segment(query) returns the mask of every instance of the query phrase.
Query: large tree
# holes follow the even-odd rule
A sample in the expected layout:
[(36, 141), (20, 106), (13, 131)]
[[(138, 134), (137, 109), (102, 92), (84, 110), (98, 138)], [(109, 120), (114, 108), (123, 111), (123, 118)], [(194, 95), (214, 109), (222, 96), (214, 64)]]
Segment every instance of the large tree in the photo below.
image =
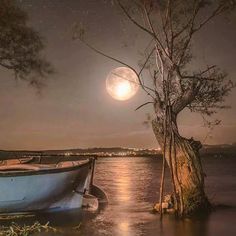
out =
[[(234, 8), (235, 2), (231, 0), (217, 0), (213, 1), (207, 0), (117, 0), (112, 2), (117, 5), (128, 21), (138, 27), (141, 31), (149, 36), (148, 46), (144, 51), (145, 58), (139, 70), (121, 60), (109, 55), (99, 50), (85, 40), (84, 35), (84, 29), (80, 27), (75, 35), (89, 47), (98, 53), (126, 66), (132, 69), (138, 77), (140, 85), (150, 98), (150, 100), (139, 107), (148, 104), (153, 104), (155, 117), (152, 121), (152, 125), (156, 138), (162, 149), (164, 160), (164, 165), (167, 162), (172, 178), (173, 186), (174, 208), (179, 215), (191, 215), (204, 210), (209, 210), (210, 204), (204, 190), (204, 175), (199, 154), (201, 143), (193, 140), (182, 137), (179, 132), (177, 119), (180, 112), (187, 108), (192, 112), (198, 112), (204, 115), (209, 116), (216, 112), (217, 109), (225, 108), (223, 103), (225, 98), (234, 86), (233, 82), (227, 79), (226, 74), (219, 69), (216, 65), (207, 66), (204, 68), (196, 68), (197, 64), (193, 59), (192, 48), (192, 41), (195, 35), (213, 19), (218, 16), (224, 13), (229, 12)], [(153, 85), (148, 86), (142, 81), (151, 80)], [(148, 79), (147, 74), (143, 73), (147, 68), (151, 72)]]
[(24, 80), (28, 82), (29, 84), (38, 88), (42, 86), (44, 83), (43, 79), (53, 72), (51, 65), (44, 58), (42, 54), (42, 50), (44, 49), (44, 45), (41, 36), (33, 29), (28, 25), (28, 17), (26, 13), (17, 5), (16, 1), (12, 0), (0, 0), (0, 67), (13, 71), (16, 79)]

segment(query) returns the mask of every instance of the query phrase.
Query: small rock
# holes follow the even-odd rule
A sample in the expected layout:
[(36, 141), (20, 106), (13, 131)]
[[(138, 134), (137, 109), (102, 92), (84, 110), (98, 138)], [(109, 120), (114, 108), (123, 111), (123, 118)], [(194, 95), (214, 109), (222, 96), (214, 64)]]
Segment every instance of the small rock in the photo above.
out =
[(166, 212), (169, 213), (174, 213), (175, 212), (174, 208), (169, 208), (171, 209), (166, 209)]
[[(158, 203), (154, 205), (154, 211), (155, 209), (158, 213), (160, 209), (160, 204)], [(162, 204), (162, 209), (168, 209), (169, 205), (168, 203), (164, 202)]]

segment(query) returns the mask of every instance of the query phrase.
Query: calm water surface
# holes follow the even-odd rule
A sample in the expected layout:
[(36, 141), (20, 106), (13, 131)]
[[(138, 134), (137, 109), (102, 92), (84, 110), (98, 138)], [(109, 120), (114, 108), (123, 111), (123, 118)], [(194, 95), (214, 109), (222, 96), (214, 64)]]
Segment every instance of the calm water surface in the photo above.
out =
[[(75, 235), (104, 236), (108, 235), (121, 236), (157, 235), (168, 236), (232, 236), (236, 235), (236, 158), (206, 158), (203, 163), (206, 174), (207, 172), (206, 184), (207, 192), (211, 201), (215, 203), (224, 205), (206, 217), (200, 217), (195, 219), (177, 220), (172, 216), (165, 215), (161, 224), (158, 215), (152, 214), (151, 210), (154, 202), (158, 201), (159, 189), (159, 182), (161, 170), (161, 160), (156, 158), (109, 158), (107, 159), (100, 159), (97, 161), (95, 183), (101, 187), (107, 193), (109, 200), (109, 205), (102, 207), (98, 212), (93, 213), (82, 211), (58, 213), (53, 215), (40, 216), (38, 219), (43, 223), (50, 220), (51, 224), (59, 227), (61, 232), (56, 235)], [(169, 176), (167, 176), (167, 190), (171, 189)], [(81, 221), (81, 228), (77, 231), (71, 228), (78, 225)], [(43, 235), (52, 235), (50, 232)]]

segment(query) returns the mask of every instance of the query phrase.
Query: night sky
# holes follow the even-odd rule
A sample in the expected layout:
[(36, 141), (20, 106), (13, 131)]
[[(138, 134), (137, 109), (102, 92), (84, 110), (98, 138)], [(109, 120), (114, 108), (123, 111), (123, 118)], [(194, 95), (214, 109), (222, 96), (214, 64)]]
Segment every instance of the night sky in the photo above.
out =
[[(29, 13), (30, 23), (43, 37), (46, 45), (45, 54), (47, 58), (54, 66), (56, 73), (49, 78), (46, 86), (40, 94), (23, 82), (15, 81), (12, 73), (1, 68), (0, 73), (1, 78), (0, 97), (0, 149), (51, 149), (122, 146), (129, 147), (157, 148), (157, 144), (151, 129), (143, 125), (147, 113), (152, 111), (151, 106), (136, 112), (135, 107), (149, 100), (140, 89), (137, 95), (127, 101), (116, 101), (108, 95), (105, 86), (106, 77), (111, 70), (120, 65), (110, 61), (91, 51), (78, 41), (72, 41), (72, 30), (74, 23), (82, 21), (87, 27), (87, 38), (92, 44), (110, 54), (122, 59), (137, 68), (140, 55), (138, 51), (145, 47), (147, 41), (146, 35), (132, 25), (123, 21), (121, 16), (116, 9), (100, 0), (18, 0), (19, 5)], [(223, 17), (217, 19), (201, 32), (194, 41), (194, 50), (198, 58), (199, 64), (216, 64), (227, 71), (231, 80), (236, 80), (236, 12), (228, 20)], [(231, 143), (236, 141), (236, 89), (227, 100), (227, 104), (231, 105), (232, 109), (219, 112), (217, 118), (222, 119), (222, 125), (215, 128), (212, 134), (213, 138), (208, 138), (204, 141), (208, 131), (203, 125), (201, 116), (184, 111), (179, 118), (180, 130), (183, 135), (196, 138), (210, 144)]]

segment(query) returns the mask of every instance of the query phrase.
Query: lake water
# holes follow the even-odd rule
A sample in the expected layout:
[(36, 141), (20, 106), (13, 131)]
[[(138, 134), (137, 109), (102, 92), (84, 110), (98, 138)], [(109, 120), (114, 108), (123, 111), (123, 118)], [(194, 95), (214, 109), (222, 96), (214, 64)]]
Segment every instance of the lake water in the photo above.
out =
[[(161, 169), (161, 158), (105, 158), (97, 160), (96, 168), (95, 183), (101, 187), (107, 193), (109, 200), (109, 204), (103, 207), (97, 212), (93, 213), (84, 211), (64, 212), (51, 215), (45, 215), (37, 218), (40, 222), (44, 223), (48, 221), (54, 226), (58, 227), (60, 232), (56, 233), (58, 235), (75, 235), (104, 236), (108, 235), (121, 236), (139, 236), (143, 235), (152, 236), (156, 235), (169, 236), (232, 236), (236, 235), (236, 158), (218, 158), (208, 157), (203, 160), (204, 169), (207, 175), (206, 182), (206, 189), (210, 200), (216, 204), (223, 205), (207, 216), (194, 219), (176, 220), (174, 216), (169, 215), (165, 215), (161, 223), (158, 215), (151, 212), (153, 204), (158, 201)], [(167, 183), (166, 190), (171, 190), (170, 179), (168, 175), (166, 181)], [(78, 225), (81, 221), (81, 225), (78, 231), (71, 228)], [(22, 220), (29, 222), (35, 220), (35, 218)], [(42, 235), (54, 235), (51, 233), (39, 234)]]

